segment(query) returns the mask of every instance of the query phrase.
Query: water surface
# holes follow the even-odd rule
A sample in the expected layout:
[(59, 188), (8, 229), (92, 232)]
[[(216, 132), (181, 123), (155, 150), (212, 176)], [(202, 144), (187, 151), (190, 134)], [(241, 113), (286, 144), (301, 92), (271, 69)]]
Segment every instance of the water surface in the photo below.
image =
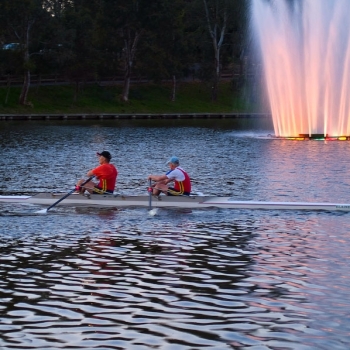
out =
[[(350, 344), (350, 286), (348, 280), (350, 236), (349, 214), (315, 211), (288, 211), (205, 209), (200, 210), (158, 209), (156, 216), (150, 216), (147, 209), (116, 209), (56, 207), (46, 215), (36, 215), (36, 211), (42, 207), (30, 205), (0, 204), (0, 349), (309, 349), (348, 349)], [(206, 194), (228, 195), (240, 199), (291, 201), (349, 202), (349, 142), (285, 141), (267, 138), (272, 128), (268, 120), (208, 120), (56, 122), (0, 122), (1, 145), (0, 188), (1, 193), (34, 193), (40, 191), (70, 191), (77, 179), (97, 164), (96, 151), (109, 150), (119, 171), (118, 192), (145, 194), (147, 174), (166, 172), (165, 161), (170, 155), (177, 155), (182, 165), (192, 176), (194, 190)]]

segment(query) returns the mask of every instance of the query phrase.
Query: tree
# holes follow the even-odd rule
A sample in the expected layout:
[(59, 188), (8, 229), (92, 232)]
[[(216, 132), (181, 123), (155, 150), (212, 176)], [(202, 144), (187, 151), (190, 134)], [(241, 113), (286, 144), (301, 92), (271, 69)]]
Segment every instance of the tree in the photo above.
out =
[(232, 61), (233, 51), (233, 46), (238, 46), (232, 42), (232, 37), (238, 38), (236, 34), (237, 30), (244, 32), (249, 5), (248, 0), (196, 0), (192, 5), (191, 13), (193, 22), (197, 27), (196, 31), (197, 41), (196, 45), (198, 60), (200, 67), (201, 78), (211, 82), (211, 95), (213, 101), (216, 101), (218, 97), (218, 87), (224, 62)]
[(117, 57), (124, 75), (123, 87), (121, 96), (121, 100), (125, 102), (129, 101), (129, 96), (132, 73), (136, 62), (141, 40), (149, 33), (153, 25), (153, 22), (162, 6), (162, 0), (119, 0), (118, 2), (111, 0), (102, 0), (103, 11), (99, 20), (99, 28), (98, 32), (103, 36), (105, 42), (110, 41), (107, 45), (109, 52), (114, 53), (114, 57)]
[(138, 71), (144, 76), (159, 81), (165, 79), (173, 81), (172, 100), (176, 99), (176, 82), (194, 67), (201, 72), (201, 79), (211, 82), (213, 100), (217, 100), (219, 79), (223, 65), (229, 65), (240, 46), (236, 39), (241, 40), (248, 0), (74, 0), (1, 0), (0, 5), (0, 43), (18, 43), (17, 58), (21, 58), (21, 64), (11, 67), (11, 59), (4, 59), (0, 68), (4, 71), (17, 71), (19, 66), (24, 77), (24, 81), (19, 101), (26, 105), (31, 73), (59, 72), (76, 84), (75, 98), (76, 100), (82, 82), (106, 74), (124, 75), (121, 99), (128, 102), (132, 75)]
[(62, 69), (64, 73), (75, 85), (74, 101), (77, 100), (80, 90), (81, 84), (89, 79), (95, 78), (97, 73), (97, 67), (100, 61), (99, 53), (93, 43), (94, 32), (96, 25), (96, 17), (99, 7), (99, 0), (72, 0), (67, 2), (64, 8), (62, 19), (64, 30), (62, 52), (65, 56)]
[(191, 62), (192, 57), (193, 37), (188, 30), (186, 12), (187, 0), (163, 0), (159, 6), (157, 12), (155, 11), (144, 35), (144, 39), (140, 49), (142, 59), (136, 68), (142, 70), (147, 77), (155, 81), (168, 80), (173, 80), (172, 89), (171, 100), (175, 102), (176, 94), (177, 81), (185, 75)]
[(131, 75), (134, 62), (136, 55), (138, 43), (143, 32), (140, 19), (141, 16), (140, 11), (139, 0), (122, 0), (117, 2), (113, 0), (102, 0), (99, 13), (97, 17), (96, 28), (96, 35), (95, 39), (102, 54), (106, 67), (110, 61), (116, 70), (122, 70), (124, 74), (124, 79), (123, 90), (121, 98), (124, 101), (128, 101)]
[(48, 12), (43, 7), (43, 0), (4, 0), (0, 2), (0, 22), (4, 33), (6, 33), (6, 39), (19, 44), (19, 49), (22, 59), (22, 70), (24, 79), (19, 99), (19, 104), (24, 105), (28, 104), (27, 98), (30, 85), (31, 72), (34, 67), (32, 56), (39, 53), (31, 50), (32, 48), (33, 38), (38, 41), (43, 31), (40, 30), (40, 26), (47, 23), (50, 19)]
[(228, 6), (227, 1), (231, 0), (216, 1), (208, 5), (208, 0), (203, 0), (203, 1), (208, 29), (212, 42), (214, 51), (214, 75), (212, 91), (212, 100), (217, 101), (218, 85), (220, 78), (221, 67), (220, 54), (221, 49), (224, 40), (227, 28), (228, 15)]
[(120, 23), (119, 34), (123, 43), (122, 55), (124, 66), (124, 83), (121, 98), (124, 102), (128, 101), (129, 97), (131, 76), (134, 63), (135, 60), (139, 42), (145, 31), (145, 24), (148, 11), (144, 12), (141, 10), (145, 9), (145, 0), (125, 0), (120, 6), (120, 10), (119, 25)]

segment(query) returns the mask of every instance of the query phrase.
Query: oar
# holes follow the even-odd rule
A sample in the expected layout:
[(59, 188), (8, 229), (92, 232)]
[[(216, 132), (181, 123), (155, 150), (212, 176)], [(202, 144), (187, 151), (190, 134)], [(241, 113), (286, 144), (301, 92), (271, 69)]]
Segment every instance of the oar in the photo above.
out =
[(149, 183), (148, 191), (149, 195), (149, 215), (154, 216), (157, 214), (157, 208), (152, 209), (152, 197), (153, 193), (152, 182), (150, 178)]
[(149, 196), (149, 210), (152, 210), (152, 196), (153, 192), (152, 185), (152, 181), (153, 180), (149, 179), (149, 186), (148, 190)]
[[(61, 198), (46, 209), (41, 210), (36, 213), (46, 213), (55, 206), (66, 198), (74, 192), (76, 191), (76, 188), (73, 189)], [(87, 183), (95, 177), (93, 176), (92, 176), (89, 178), (80, 185), (82, 187)]]

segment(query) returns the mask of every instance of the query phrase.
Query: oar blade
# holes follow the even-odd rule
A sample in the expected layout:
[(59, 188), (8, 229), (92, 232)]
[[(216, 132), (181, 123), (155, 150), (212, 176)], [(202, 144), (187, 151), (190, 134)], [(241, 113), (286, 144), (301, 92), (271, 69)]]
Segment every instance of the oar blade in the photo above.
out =
[[(46, 214), (50, 209), (54, 207), (62, 201), (69, 196), (74, 192), (77, 190), (74, 188), (69, 192), (54, 203), (51, 205), (46, 209), (39, 211), (38, 213), (42, 214)], [(89, 178), (80, 185), (80, 186), (84, 186), (86, 184), (96, 176), (92, 176)]]
[(158, 208), (154, 208), (150, 210), (149, 211), (149, 215), (151, 216), (155, 216), (158, 212)]
[(48, 212), (48, 210), (47, 209), (43, 209), (38, 211), (34, 212), (37, 214), (47, 214)]

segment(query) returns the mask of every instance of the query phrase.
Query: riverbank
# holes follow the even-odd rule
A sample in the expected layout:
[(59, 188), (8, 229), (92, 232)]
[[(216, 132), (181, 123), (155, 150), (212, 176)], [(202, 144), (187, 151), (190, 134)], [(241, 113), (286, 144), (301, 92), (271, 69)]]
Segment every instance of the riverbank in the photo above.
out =
[(119, 114), (103, 114), (105, 113), (98, 114), (94, 113), (88, 114), (84, 113), (72, 114), (51, 114), (47, 113), (35, 114), (25, 114), (0, 114), (0, 120), (94, 120), (99, 119), (99, 120), (122, 119), (200, 119), (211, 118), (215, 119), (226, 118), (244, 118), (265, 117), (269, 117), (269, 114), (259, 113), (175, 113), (139, 114), (134, 113), (130, 114), (129, 113)]
[(211, 102), (210, 87), (204, 83), (192, 82), (178, 84), (175, 102), (171, 100), (172, 89), (170, 84), (150, 84), (142, 83), (131, 86), (130, 99), (127, 103), (120, 100), (122, 86), (118, 85), (112, 86), (104, 86), (97, 84), (91, 84), (80, 87), (78, 93), (73, 85), (32, 86), (28, 96), (29, 106), (18, 106), (18, 99), (20, 92), (20, 87), (0, 87), (0, 113), (1, 117), (30, 116), (34, 118), (50, 118), (57, 119), (70, 117), (85, 118), (89, 116), (93, 118), (114, 118), (118, 116), (141, 116), (146, 118), (150, 115), (157, 117), (185, 115), (191, 117), (195, 115), (203, 117), (234, 114), (244, 114), (259, 113), (258, 107), (242, 98), (240, 93), (234, 90), (230, 82), (224, 82), (220, 84), (217, 102)]

